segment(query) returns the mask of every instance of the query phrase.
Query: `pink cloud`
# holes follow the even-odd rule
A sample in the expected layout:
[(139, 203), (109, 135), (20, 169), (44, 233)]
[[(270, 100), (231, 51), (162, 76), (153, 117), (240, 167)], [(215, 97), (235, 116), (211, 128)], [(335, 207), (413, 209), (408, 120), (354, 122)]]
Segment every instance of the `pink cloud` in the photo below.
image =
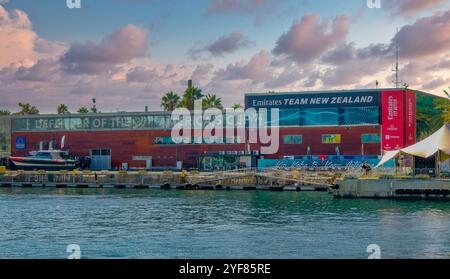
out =
[(306, 63), (318, 58), (328, 50), (342, 42), (344, 42), (347, 36), (349, 27), (350, 20), (347, 15), (341, 15), (336, 17), (333, 21), (330, 29), (330, 22), (327, 20), (320, 22), (320, 17), (316, 14), (309, 14), (304, 16), (303, 16), (301, 20), (293, 24), (288, 32), (281, 35), (276, 43), (276, 47), (271, 51), (276, 55), (284, 56), (288, 59), (301, 63)]
[(423, 11), (427, 11), (435, 7), (438, 7), (443, 4), (447, 2), (448, 4), (448, 0), (392, 0), (390, 1), (382, 1), (382, 5), (391, 11), (394, 15), (409, 16), (419, 13)]
[(18, 62), (26, 59), (33, 60), (38, 56), (34, 50), (34, 43), (37, 36), (32, 30), (32, 25), (27, 15), (23, 11), (15, 10), (9, 12), (0, 5), (0, 68), (8, 65), (11, 63)]
[(93, 75), (103, 73), (108, 71), (119, 64), (127, 62), (134, 58), (143, 57), (146, 53), (148, 47), (147, 38), (147, 31), (134, 25), (129, 25), (117, 30), (97, 44), (92, 42), (87, 42), (84, 44), (73, 44), (67, 52), (61, 57), (61, 62), (65, 71), (74, 74), (84, 74)]
[(237, 63), (228, 65), (225, 69), (221, 69), (215, 73), (215, 77), (225, 80), (242, 80), (249, 79), (255, 82), (263, 82), (267, 79), (271, 77), (272, 74), (268, 68), (272, 59), (269, 52), (263, 50), (253, 56), (249, 61), (241, 61)]
[(414, 23), (402, 27), (397, 35), (393, 39), (393, 44), (398, 44), (402, 57), (411, 58), (417, 58), (444, 53), (450, 53), (450, 10), (443, 12), (437, 12), (431, 16), (418, 19)]

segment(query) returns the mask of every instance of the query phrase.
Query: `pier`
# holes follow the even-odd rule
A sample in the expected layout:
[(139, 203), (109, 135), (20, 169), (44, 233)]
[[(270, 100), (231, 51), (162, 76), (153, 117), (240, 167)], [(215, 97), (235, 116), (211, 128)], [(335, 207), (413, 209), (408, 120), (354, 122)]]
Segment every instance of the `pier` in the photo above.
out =
[(358, 179), (342, 179), (338, 180), (332, 191), (335, 198), (363, 198), (386, 199), (431, 200), (450, 200), (450, 179), (423, 179), (413, 178), (391, 179), (381, 179), (362, 178)]

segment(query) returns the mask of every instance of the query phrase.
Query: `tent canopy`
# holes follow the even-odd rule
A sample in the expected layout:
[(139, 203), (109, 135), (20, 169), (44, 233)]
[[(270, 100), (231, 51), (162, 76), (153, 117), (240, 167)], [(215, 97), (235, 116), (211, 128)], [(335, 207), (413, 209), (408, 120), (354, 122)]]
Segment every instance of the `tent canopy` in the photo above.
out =
[(405, 148), (399, 150), (391, 151), (387, 151), (383, 156), (381, 160), (376, 167), (378, 167), (384, 164), (396, 156), (400, 153), (403, 153), (415, 156), (424, 158), (428, 158), (434, 154), (439, 151), (443, 152), (448, 155), (450, 155), (450, 124), (448, 123), (441, 128), (433, 134), (425, 139), (415, 144)]

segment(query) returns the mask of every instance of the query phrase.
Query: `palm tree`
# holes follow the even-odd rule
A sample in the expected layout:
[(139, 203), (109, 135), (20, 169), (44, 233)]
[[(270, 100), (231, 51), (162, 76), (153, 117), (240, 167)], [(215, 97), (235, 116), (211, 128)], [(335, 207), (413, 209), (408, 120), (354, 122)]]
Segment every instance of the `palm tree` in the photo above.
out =
[(85, 114), (89, 113), (89, 109), (83, 106), (84, 107), (79, 108), (77, 111), (77, 113), (84, 114)]
[[(443, 90), (444, 92), (448, 97), (450, 100), (450, 95), (449, 91), (445, 90)], [(450, 90), (450, 87), (449, 88)]]
[(12, 113), (8, 110), (0, 110), (0, 116), (10, 115)]
[(57, 108), (57, 113), (60, 114), (68, 114), (70, 113), (68, 109), (67, 105), (63, 104), (59, 104)]
[(219, 98), (214, 94), (211, 95), (209, 94), (203, 99), (202, 103), (203, 109), (214, 108), (223, 109), (223, 107), (221, 98)]
[(15, 115), (32, 115), (39, 114), (39, 110), (34, 106), (28, 103), (23, 103), (19, 102), (18, 105), (21, 109), (19, 112), (15, 113)]
[(172, 111), (177, 107), (179, 106), (181, 97), (179, 96), (172, 91), (171, 91), (169, 92), (168, 92), (162, 97), (161, 102), (161, 106), (164, 110), (168, 111)]
[(180, 103), (179, 106), (180, 107), (186, 108), (190, 110), (194, 110), (194, 105), (195, 101), (200, 99), (203, 97), (202, 90), (196, 87), (192, 87), (192, 86), (186, 89), (183, 95)]
[(244, 107), (240, 104), (236, 103), (237, 104), (233, 104), (232, 108), (236, 110), (237, 109), (241, 109)]

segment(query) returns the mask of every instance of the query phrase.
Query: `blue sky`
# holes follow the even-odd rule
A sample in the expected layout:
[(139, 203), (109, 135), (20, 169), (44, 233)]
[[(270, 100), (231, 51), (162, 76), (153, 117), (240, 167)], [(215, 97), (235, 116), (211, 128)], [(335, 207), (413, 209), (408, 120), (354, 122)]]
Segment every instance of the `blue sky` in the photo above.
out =
[(150, 30), (149, 42), (153, 45), (150, 54), (167, 63), (174, 63), (186, 59), (186, 52), (197, 42), (209, 43), (221, 35), (239, 30), (246, 34), (253, 43), (252, 46), (227, 59), (243, 59), (256, 50), (273, 48), (274, 43), (280, 34), (288, 30), (293, 21), (300, 19), (306, 13), (318, 13), (324, 18), (332, 18), (339, 14), (346, 13), (356, 16), (360, 12), (364, 14), (357, 19), (358, 24), (352, 27), (350, 37), (361, 46), (379, 42), (389, 42), (397, 27), (404, 22), (376, 9), (364, 9), (365, 1), (358, 0), (304, 1), (295, 0), (277, 1), (277, 11), (264, 17), (261, 23), (255, 23), (255, 16), (251, 14), (228, 14), (213, 16), (207, 15), (208, 0), (177, 1), (171, 0), (82, 0), (82, 9), (68, 9), (64, 0), (15, 0), (5, 4), (7, 8), (24, 10), (33, 24), (33, 29), (42, 37), (49, 40), (70, 42), (97, 41), (117, 29), (128, 24), (133, 24)]
[[(347, 69), (347, 73), (337, 73), (336, 79), (349, 80), (348, 84), (325, 81), (324, 74), (340, 68), (335, 64), (327, 71), (329, 65), (322, 65), (322, 58), (340, 47), (355, 54), (370, 51), (369, 46), (374, 45), (389, 48), (398, 28), (420, 25), (420, 18), (431, 19), (437, 13), (443, 13), (449, 10), (449, 1), (443, 0), (382, 0), (382, 9), (369, 9), (365, 0), (287, 0), (283, 1), (265, 0), (113, 0), (82, 0), (82, 9), (68, 9), (65, 0), (11, 0), (1, 4), (9, 16), (9, 28), (24, 29), (14, 27), (13, 10), (23, 11), (30, 23), (29, 31), (55, 49), (54, 57), (37, 52), (30, 55), (18, 55), (17, 61), (10, 59), (0, 65), (0, 74), (2, 68), (11, 72), (12, 62), (28, 70), (41, 60), (50, 59), (57, 61), (67, 53), (74, 52), (73, 45), (86, 43), (101, 44), (102, 40), (127, 26), (135, 26), (146, 31), (146, 44), (145, 53), (114, 62), (107, 72), (75, 74), (70, 77), (59, 72), (60, 77), (78, 88), (80, 84), (93, 91), (90, 95), (102, 95), (113, 87), (128, 91), (138, 99), (150, 92), (155, 101), (172, 85), (174, 91), (181, 91), (183, 79), (156, 85), (156, 79), (150, 75), (157, 72), (160, 78), (164, 67), (172, 63), (179, 71), (172, 74), (188, 78), (196, 70), (208, 69), (208, 79), (197, 82), (207, 91), (224, 94), (223, 99), (227, 103), (249, 90), (259, 91), (272, 90), (311, 90), (325, 88), (352, 88), (365, 86), (373, 79), (381, 79), (389, 87), (386, 76), (394, 62), (387, 54), (381, 58), (385, 60), (378, 68), (370, 70), (357, 81), (348, 77), (351, 65), (342, 65), (342, 69)], [(327, 21), (329, 27), (323, 29), (324, 36), (323, 41), (329, 43), (326, 49), (308, 63), (299, 60), (300, 51), (313, 48), (306, 42), (298, 42), (304, 46), (296, 49), (297, 43), (291, 41), (311, 38), (301, 33), (309, 27), (307, 15), (317, 15), (316, 19), (308, 18), (318, 28)], [(8, 96), (5, 106), (11, 106), (18, 99), (11, 97), (11, 91), (33, 91), (37, 94), (57, 96), (56, 90), (61, 90), (60, 80), (47, 80), (47, 87), (42, 84), (43, 78), (37, 86), (32, 84), (33, 79), (28, 79), (26, 84), (13, 84), (18, 80), (13, 78), (8, 82), (9, 90), (1, 89), (0, 95)], [(241, 39), (240, 43), (217, 55), (208, 52), (208, 47), (215, 43), (221, 44), (220, 37)], [(424, 87), (417, 75), (417, 65), (406, 66), (416, 54), (411, 54), (404, 60), (405, 76), (416, 88)], [(312, 78), (305, 72), (316, 73), (319, 77), (313, 86), (305, 86), (290, 80), (288, 74), (292, 69), (302, 79)], [(440, 92), (449, 79), (446, 73), (439, 72), (430, 77), (436, 87), (424, 86), (430, 90)], [(449, 58), (440, 47), (434, 54), (420, 56), (424, 63), (436, 63), (440, 60)], [(148, 77), (148, 82), (143, 78), (133, 79), (139, 81), (117, 84), (121, 72), (126, 78), (137, 66), (141, 77)], [(336, 18), (346, 15), (343, 30), (333, 38), (331, 33), (340, 31), (332, 28)], [(294, 39), (284, 40), (285, 45), (280, 46), (278, 54), (273, 53), (284, 33)], [(272, 84), (283, 85), (270, 88), (262, 79), (273, 78)], [(76, 88), (67, 88), (61, 97), (78, 92)], [(78, 105), (87, 100), (90, 96), (80, 95)], [(256, 67), (268, 67), (263, 72), (253, 73)], [(190, 56), (191, 50), (197, 50), (199, 57)], [(372, 62), (365, 60), (368, 66), (362, 70), (372, 67)], [(283, 77), (292, 82), (280, 84)], [(102, 82), (108, 84), (105, 89), (98, 85)], [(218, 4), (219, 9), (212, 11), (213, 4)], [(221, 79), (220, 74), (230, 77)], [(42, 94), (43, 88), (47, 88), (47, 92)], [(231, 36), (234, 31), (240, 35)], [(281, 76), (280, 72), (285, 72), (286, 76)], [(236, 77), (240, 72), (244, 77)], [(251, 65), (252, 57), (255, 63)]]

